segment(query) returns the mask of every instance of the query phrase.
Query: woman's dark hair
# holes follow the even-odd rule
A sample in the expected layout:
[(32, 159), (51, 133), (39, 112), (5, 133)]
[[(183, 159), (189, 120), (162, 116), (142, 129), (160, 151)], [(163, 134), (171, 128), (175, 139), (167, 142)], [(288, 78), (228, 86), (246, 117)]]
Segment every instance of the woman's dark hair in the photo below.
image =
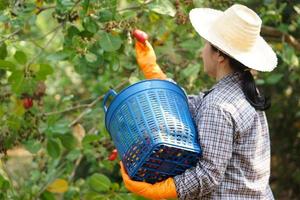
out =
[(264, 95), (259, 93), (255, 83), (255, 81), (250, 71), (250, 69), (238, 61), (223, 52), (211, 44), (212, 49), (215, 51), (219, 52), (224, 57), (229, 59), (229, 63), (233, 70), (239, 73), (240, 76), (242, 81), (242, 90), (248, 102), (257, 110), (262, 110), (260, 111), (267, 110), (271, 105), (271, 103), (270, 98), (265, 97)]

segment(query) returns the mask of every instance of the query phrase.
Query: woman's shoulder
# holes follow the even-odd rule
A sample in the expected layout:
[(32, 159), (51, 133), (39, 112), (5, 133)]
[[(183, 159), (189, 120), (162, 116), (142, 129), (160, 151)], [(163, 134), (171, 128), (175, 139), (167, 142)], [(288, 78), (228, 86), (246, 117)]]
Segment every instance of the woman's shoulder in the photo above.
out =
[(228, 104), (236, 104), (240, 101), (246, 100), (242, 90), (239, 85), (235, 84), (231, 84), (233, 85), (225, 85), (214, 87), (209, 93), (209, 94), (205, 96), (204, 101), (204, 105), (209, 105), (213, 104), (217, 105)]
[(247, 122), (248, 121), (250, 125), (252, 119), (253, 121), (255, 114), (256, 116), (257, 112), (253, 106), (248, 102), (241, 88), (239, 86), (225, 87), (227, 86), (223, 87), (219, 87), (212, 90), (204, 99), (202, 105), (201, 104), (202, 109), (208, 108), (208, 109), (212, 107), (221, 109), (222, 110), (231, 116), (232, 119), (238, 124), (242, 124)]

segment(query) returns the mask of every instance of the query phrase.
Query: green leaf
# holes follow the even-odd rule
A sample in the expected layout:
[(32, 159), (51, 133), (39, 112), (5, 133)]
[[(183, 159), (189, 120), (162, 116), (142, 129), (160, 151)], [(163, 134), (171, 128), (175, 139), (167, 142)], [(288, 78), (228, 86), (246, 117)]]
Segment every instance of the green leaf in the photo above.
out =
[(62, 51), (58, 51), (54, 53), (48, 55), (47, 58), (49, 60), (56, 61), (60, 61), (67, 60), (69, 57), (71, 53), (72, 52), (68, 51), (60, 50)]
[(70, 39), (71, 38), (76, 35), (79, 35), (80, 33), (79, 29), (78, 28), (74, 26), (70, 26), (67, 30), (67, 35)]
[(0, 187), (1, 191), (5, 191), (6, 190), (10, 187), (10, 183), (0, 174)]
[(66, 121), (58, 121), (58, 122), (51, 126), (49, 126), (49, 131), (53, 133), (56, 136), (65, 134), (69, 132), (70, 132), (70, 128), (68, 126), (68, 122)]
[(122, 13), (121, 12), (121, 16), (122, 20), (124, 20), (133, 18), (137, 16), (137, 12), (129, 10), (130, 11), (126, 11)]
[(114, 70), (112, 71), (116, 71), (119, 70), (120, 66), (120, 63), (118, 54), (112, 53), (110, 53), (108, 58), (110, 67)]
[(104, 22), (111, 21), (113, 18), (113, 14), (108, 10), (103, 10), (101, 11), (100, 11), (98, 15), (99, 15), (99, 20), (100, 22)]
[(299, 7), (295, 5), (293, 6), (294, 10), (298, 13), (296, 14), (300, 14), (300, 7)]
[(87, 135), (83, 138), (82, 143), (83, 145), (87, 145), (91, 143), (91, 142), (98, 141), (102, 138), (101, 137), (100, 135)]
[(257, 85), (264, 85), (265, 84), (265, 80), (263, 79), (256, 79), (255, 81)]
[(121, 186), (117, 183), (112, 183), (111, 188), (113, 191), (119, 191), (120, 187)]
[(25, 141), (24, 145), (26, 149), (30, 152), (34, 154), (38, 152), (42, 146), (41, 143), (35, 140), (31, 139), (32, 140)]
[(27, 60), (27, 58), (26, 54), (22, 51), (16, 51), (15, 55), (14, 56), (14, 57), (18, 63), (22, 64), (26, 64)]
[(182, 76), (183, 78), (187, 78), (193, 75), (197, 75), (200, 69), (199, 65), (195, 65), (192, 64), (188, 65), (188, 67), (182, 70)]
[(102, 174), (96, 173), (95, 172), (88, 180), (88, 185), (94, 190), (98, 192), (105, 192), (109, 191), (110, 185), (111, 187), (111, 182), (109, 178)]
[(108, 200), (107, 196), (106, 198), (105, 195), (97, 193), (98, 192), (91, 191), (89, 191), (84, 194), (84, 198), (82, 199), (91, 200)]
[(1, 69), (9, 71), (14, 71), (15, 70), (15, 66), (12, 62), (3, 60), (0, 60), (0, 69)]
[(81, 154), (81, 151), (78, 149), (74, 149), (70, 151), (66, 157), (69, 161), (73, 161), (77, 159)]
[(13, 71), (13, 72), (9, 78), (8, 81), (11, 85), (12, 91), (16, 93), (16, 94), (20, 94), (24, 92), (32, 95), (36, 87), (37, 82), (34, 78), (30, 77), (25, 78), (24, 73), (24, 72), (19, 70), (17, 71)]
[(83, 74), (87, 71), (86, 67), (87, 68), (86, 66), (88, 65), (86, 60), (84, 56), (78, 55), (76, 55), (73, 59), (72, 61), (74, 64), (75, 69), (77, 73), (82, 74)]
[(35, 89), (37, 86), (37, 81), (32, 77), (27, 77), (29, 78), (25, 78), (25, 79), (22, 86), (20, 91), (21, 93), (23, 92), (27, 93), (31, 95), (34, 93)]
[(94, 54), (90, 52), (86, 54), (85, 57), (86, 60), (91, 63), (95, 62), (97, 60), (97, 56)]
[[(15, 131), (19, 130), (21, 125), (20, 123), (21, 123), (20, 119), (17, 117), (13, 115), (9, 117), (6, 122), (9, 128)], [(7, 145), (8, 144), (10, 147), (11, 142), (15, 142), (13, 141), (9, 141), (9, 139), (5, 141)]]
[(299, 66), (299, 59), (296, 54), (293, 54), (291, 57), (290, 63), (292, 67), (293, 65), (294, 67)]
[(5, 43), (3, 42), (0, 47), (0, 59), (5, 59), (7, 56), (7, 47)]
[(58, 1), (57, 5), (58, 4), (57, 6), (61, 9), (67, 9), (71, 8), (75, 5), (75, 1), (69, 0), (58, 0), (57, 3)]
[(14, 108), (12, 112), (13, 112), (15, 116), (20, 117), (22, 117), (24, 115), (25, 111), (25, 109), (23, 105), (23, 101), (20, 99), (16, 99), (14, 103)]
[(21, 92), (24, 85), (23, 85), (25, 81), (25, 79), (23, 71), (14, 71), (11, 75), (8, 80), (11, 85), (12, 91), (16, 93), (17, 94), (19, 94)]
[(121, 38), (117, 35), (113, 36), (112, 34), (104, 32), (101, 32), (100, 34), (100, 38), (99, 43), (102, 49), (106, 51), (110, 52), (118, 50), (121, 46), (122, 42)]
[(283, 75), (284, 74), (273, 73), (275, 74), (271, 74), (266, 80), (266, 83), (269, 84), (273, 85), (277, 83), (282, 79)]
[(0, 22), (8, 22), (10, 19), (7, 15), (0, 15)]
[(179, 44), (179, 46), (189, 51), (195, 52), (195, 50), (199, 49), (200, 46), (198, 42), (195, 42), (195, 39), (188, 39), (190, 40), (185, 40)]
[(132, 73), (130, 77), (129, 78), (129, 83), (132, 84), (136, 83), (140, 81), (140, 79)]
[(281, 56), (282, 56), (283, 61), (292, 67), (300, 66), (299, 65), (299, 60), (295, 52), (294, 48), (293, 48), (287, 44), (284, 43), (283, 48), (283, 52)]
[(50, 138), (49, 140), (48, 138), (47, 147), (47, 151), (49, 155), (53, 158), (55, 158), (59, 157), (61, 149), (60, 151), (60, 149), (59, 142), (58, 144), (57, 140)]
[(145, 198), (139, 198), (141, 197), (135, 198), (132, 196), (133, 195), (129, 193), (125, 194), (119, 193), (115, 193), (114, 198), (116, 200), (129, 200), (136, 199), (134, 200), (140, 199), (141, 200)]
[(1, 0), (0, 3), (0, 11), (4, 10), (5, 9), (9, 6), (9, 0)]
[(58, 136), (62, 144), (66, 149), (71, 150), (75, 148), (77, 143), (75, 139), (72, 134), (63, 134), (65, 135), (60, 135)]
[(148, 8), (152, 11), (163, 15), (168, 15), (172, 17), (174, 17), (176, 13), (176, 10), (172, 3), (168, 0), (156, 0), (152, 3), (148, 4)]
[(54, 194), (50, 192), (46, 191), (44, 192), (43, 192), (41, 196), (41, 200), (55, 200), (56, 199)]
[(7, 108), (3, 105), (0, 105), (0, 117), (1, 119), (4, 115)]
[(40, 64), (40, 66), (39, 70), (36, 74), (36, 80), (46, 80), (46, 77), (54, 72), (54, 71), (50, 65), (46, 64)]
[(83, 23), (83, 27), (88, 31), (92, 33), (96, 33), (98, 30), (98, 26), (96, 22), (90, 17), (86, 17), (85, 19), (84, 17)]

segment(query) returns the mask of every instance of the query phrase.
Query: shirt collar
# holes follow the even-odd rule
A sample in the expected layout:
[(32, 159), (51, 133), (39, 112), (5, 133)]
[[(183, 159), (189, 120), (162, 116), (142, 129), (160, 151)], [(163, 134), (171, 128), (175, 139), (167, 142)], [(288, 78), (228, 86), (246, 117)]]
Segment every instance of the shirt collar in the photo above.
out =
[(234, 72), (232, 73), (227, 75), (222, 78), (214, 85), (212, 89), (216, 89), (214, 88), (219, 87), (223, 85), (226, 85), (233, 82), (236, 83), (236, 82), (240, 82), (240, 77), (238, 72)]

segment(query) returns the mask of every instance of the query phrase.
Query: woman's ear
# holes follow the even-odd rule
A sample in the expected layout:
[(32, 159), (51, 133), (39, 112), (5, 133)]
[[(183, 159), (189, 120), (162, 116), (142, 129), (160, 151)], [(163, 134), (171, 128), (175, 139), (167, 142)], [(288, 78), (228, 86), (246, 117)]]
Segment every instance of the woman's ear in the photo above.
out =
[(219, 51), (216, 53), (218, 53), (217, 60), (219, 64), (224, 63), (227, 58), (224, 56), (224, 54)]

